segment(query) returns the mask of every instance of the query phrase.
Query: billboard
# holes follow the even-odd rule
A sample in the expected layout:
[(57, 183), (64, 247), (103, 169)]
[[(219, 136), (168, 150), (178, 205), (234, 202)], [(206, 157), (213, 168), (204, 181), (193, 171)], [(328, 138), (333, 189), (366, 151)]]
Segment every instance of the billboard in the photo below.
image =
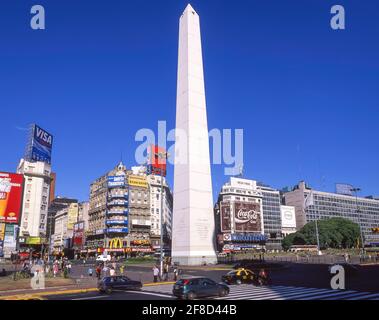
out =
[(165, 149), (155, 145), (150, 145), (149, 150), (148, 170), (148, 174), (150, 174), (166, 176), (167, 164), (167, 153)]
[(108, 176), (108, 188), (113, 188), (124, 187), (125, 185), (125, 176), (121, 175), (123, 176)]
[(77, 203), (71, 203), (68, 208), (68, 216), (67, 229), (69, 230), (73, 230), (74, 226), (78, 219), (79, 210), (78, 205)]
[(262, 232), (262, 223), (261, 212), (259, 203), (241, 202), (234, 202), (234, 228), (235, 232)]
[(29, 144), (26, 155), (26, 159), (32, 161), (41, 161), (46, 163), (51, 164), (51, 157), (53, 140), (53, 136), (46, 131), (34, 123), (32, 126)]
[(142, 176), (133, 175), (129, 175), (128, 180), (128, 184), (131, 186), (141, 187), (146, 188), (148, 187), (148, 183), (146, 177)]
[(23, 186), (24, 180), (23, 175), (10, 173), (0, 172), (0, 222), (7, 223), (18, 223), (20, 215), (21, 209), (22, 200), (23, 192)]
[(220, 212), (221, 232), (230, 232), (231, 230), (231, 220), (230, 207), (230, 203), (228, 202), (221, 202), (220, 207)]
[(282, 228), (296, 228), (296, 222), (295, 207), (291, 206), (281, 206), (281, 214)]
[(353, 190), (352, 192), (353, 186), (349, 184), (336, 183), (336, 193), (339, 194), (344, 195), (353, 196)]
[(1, 242), (4, 238), (5, 232), (5, 223), (0, 223), (0, 240)]
[(81, 247), (84, 243), (84, 223), (82, 220), (81, 222), (75, 223), (74, 226), (73, 241), (73, 245), (77, 247)]

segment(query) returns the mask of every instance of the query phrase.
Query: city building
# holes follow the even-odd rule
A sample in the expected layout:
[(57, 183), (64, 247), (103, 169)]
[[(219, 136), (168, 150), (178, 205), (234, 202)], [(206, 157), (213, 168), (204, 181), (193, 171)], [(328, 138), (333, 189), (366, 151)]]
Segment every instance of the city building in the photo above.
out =
[(261, 252), (265, 247), (267, 237), (265, 234), (265, 228), (263, 210), (263, 197), (262, 192), (257, 189), (256, 181), (246, 179), (231, 177), (229, 182), (225, 183), (222, 188), (215, 206), (215, 220), (217, 244), (217, 248), (219, 252), (230, 253), (237, 253), (247, 251), (252, 251)]
[(29, 237), (45, 238), (46, 236), (48, 210), (50, 189), (51, 173), (51, 167), (48, 163), (40, 161), (33, 161), (33, 162), (21, 159), (17, 169), (17, 173), (22, 174), (25, 180), (23, 201), (20, 228), (20, 236)]
[[(148, 179), (150, 194), (150, 202), (151, 224), (151, 230), (150, 235), (152, 248), (156, 250), (160, 248), (161, 222), (161, 180), (161, 176), (157, 175), (150, 175), (146, 178)], [(166, 177), (163, 177), (163, 222), (163, 238), (164, 248), (169, 249), (171, 245), (172, 231), (172, 211), (173, 201), (171, 191), (166, 181)]]
[(72, 241), (75, 223), (78, 221), (79, 210), (79, 206), (77, 202), (72, 202), (56, 212), (54, 220), (54, 235), (53, 233), (52, 238), (54, 253), (58, 253), (63, 251), (63, 249), (72, 249)]
[(89, 202), (87, 201), (83, 202), (80, 202), (79, 205), (79, 210), (78, 221), (83, 222), (84, 224), (84, 226), (83, 226), (85, 230), (88, 228), (89, 210)]
[(46, 238), (50, 249), (50, 253), (52, 253), (52, 249), (54, 245), (54, 240), (53, 236), (55, 232), (55, 219), (57, 212), (67, 207), (71, 204), (73, 203), (77, 203), (76, 199), (67, 198), (58, 196), (50, 203), (48, 210), (48, 215), (46, 233)]
[[(283, 194), (284, 200), (286, 205), (290, 205), (295, 207), (296, 219), (296, 226), (299, 231), (306, 223), (321, 219), (326, 219), (334, 217), (340, 217), (348, 219), (359, 224), (363, 233), (366, 245), (379, 245), (379, 234), (374, 233), (373, 229), (379, 226), (379, 200), (369, 197), (366, 198), (321, 191), (313, 189), (307, 185), (303, 180), (290, 191)], [(305, 200), (311, 193), (313, 194), (313, 204), (309, 206), (305, 207)]]
[(206, 263), (212, 264), (217, 262), (214, 238), (215, 227), (213, 213), (213, 197), (210, 161), (207, 117), (205, 93), (199, 16), (192, 7), (188, 4), (180, 18), (179, 25), (179, 39), (177, 85), (176, 124), (176, 130), (177, 140), (175, 144), (174, 188), (172, 257), (172, 261), (186, 265), (198, 265)]
[(262, 206), (264, 221), (264, 230), (267, 237), (266, 250), (282, 250), (282, 246), (281, 244), (283, 239), (282, 234), (281, 209), (281, 196), (280, 191), (274, 189), (268, 186), (258, 182), (257, 185), (257, 190), (261, 192), (262, 196)]
[[(246, 240), (240, 241), (238, 245), (234, 244), (235, 251), (248, 250), (265, 249), (269, 251), (276, 250), (274, 251), (282, 250), (283, 231), (282, 228), (282, 208), (280, 191), (258, 182), (254, 180), (231, 177), (229, 182), (225, 183), (220, 192), (216, 206), (216, 221), (216, 232), (218, 235), (218, 248), (220, 251), (220, 242), (225, 245), (224, 237), (230, 239), (229, 233), (231, 233), (231, 237), (237, 237), (235, 228), (233, 229), (234, 221), (238, 215), (240, 206), (244, 207), (242, 212), (254, 212), (260, 215), (260, 222), (261, 226), (259, 228), (251, 226), (252, 230), (247, 230), (241, 233), (252, 233), (264, 235), (265, 236), (247, 237), (240, 234), (237, 236)], [(228, 216), (230, 217), (227, 223), (230, 224), (230, 231), (226, 231), (221, 225), (223, 220), (225, 222)], [(233, 243), (227, 243), (226, 248), (231, 248)], [(223, 206), (230, 208), (222, 210)]]
[(151, 223), (150, 206), (149, 188), (146, 175), (146, 168), (142, 167), (134, 167), (128, 171), (121, 161), (115, 168), (92, 183), (90, 189), (90, 194), (88, 218), (88, 230), (85, 231), (87, 254), (92, 254), (101, 253), (106, 249), (108, 253), (118, 255), (144, 253), (152, 253), (150, 238)]
[(283, 238), (288, 235), (297, 231), (296, 228), (296, 220), (295, 207), (291, 206), (290, 206), (281, 205), (281, 218), (282, 238)]

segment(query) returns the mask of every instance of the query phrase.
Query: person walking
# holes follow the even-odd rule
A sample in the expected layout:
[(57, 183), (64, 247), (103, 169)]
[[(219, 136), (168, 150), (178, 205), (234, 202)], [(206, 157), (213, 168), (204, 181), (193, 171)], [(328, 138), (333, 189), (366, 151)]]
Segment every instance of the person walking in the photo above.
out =
[(155, 265), (153, 269), (153, 273), (154, 283), (158, 282), (159, 270), (159, 268)]
[(88, 270), (88, 274), (91, 278), (93, 274), (93, 270), (90, 266)]
[(72, 267), (71, 262), (68, 262), (67, 267), (68, 274), (71, 274), (71, 269)]
[(179, 279), (178, 278), (179, 271), (177, 267), (174, 267), (174, 272), (173, 270), (174, 276), (174, 280), (175, 282)]
[(116, 271), (112, 266), (110, 269), (110, 276), (112, 277), (116, 276)]
[(99, 265), (97, 265), (95, 272), (96, 270), (96, 276), (99, 281), (101, 277), (101, 266)]
[(59, 267), (57, 263), (56, 262), (53, 266), (53, 273), (54, 279), (57, 275), (59, 270)]

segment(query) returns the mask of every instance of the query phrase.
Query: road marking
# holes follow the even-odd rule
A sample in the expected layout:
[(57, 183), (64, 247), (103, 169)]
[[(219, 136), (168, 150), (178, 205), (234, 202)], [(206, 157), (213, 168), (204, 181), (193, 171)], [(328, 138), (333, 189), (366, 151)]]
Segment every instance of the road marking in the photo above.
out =
[(70, 299), (73, 300), (87, 300), (98, 299), (108, 297), (110, 296), (96, 296), (94, 297), (88, 297), (80, 298)]
[(356, 300), (363, 299), (374, 298), (379, 297), (379, 294), (378, 293), (374, 293), (368, 294), (366, 292), (366, 295), (360, 297), (354, 298), (350, 298), (346, 300)]
[(143, 291), (136, 291), (136, 293), (147, 295), (151, 295), (161, 297), (172, 298), (175, 296), (171, 295), (163, 294), (159, 293)]

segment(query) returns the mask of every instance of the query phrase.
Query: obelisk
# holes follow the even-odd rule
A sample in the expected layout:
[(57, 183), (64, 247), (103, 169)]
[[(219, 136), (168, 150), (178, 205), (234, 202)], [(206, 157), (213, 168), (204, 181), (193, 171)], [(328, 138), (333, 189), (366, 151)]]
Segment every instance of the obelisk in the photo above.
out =
[(201, 42), (199, 16), (189, 3), (180, 18), (179, 27), (179, 41), (177, 87), (175, 158), (174, 173), (174, 190), (172, 252), (172, 261), (177, 262), (181, 265), (193, 265), (212, 264), (217, 262), (214, 243), (215, 239), (215, 226), (214, 219), (208, 131)]

